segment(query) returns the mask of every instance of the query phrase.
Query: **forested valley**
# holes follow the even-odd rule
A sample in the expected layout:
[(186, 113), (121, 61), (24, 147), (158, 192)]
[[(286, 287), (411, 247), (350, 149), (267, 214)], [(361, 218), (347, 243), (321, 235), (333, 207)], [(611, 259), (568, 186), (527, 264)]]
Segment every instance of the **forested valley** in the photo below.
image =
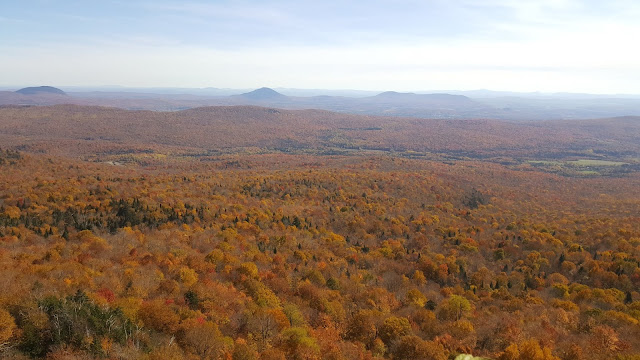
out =
[[(464, 354), (501, 360), (640, 359), (640, 185), (633, 134), (605, 127), (617, 121), (581, 123), (578, 137), (565, 123), (551, 154), (534, 153), (514, 125), (489, 122), (443, 123), (420, 131), (448, 133), (442, 126), (458, 127), (455, 138), (425, 141), (410, 130), (425, 125), (391, 118), (353, 118), (316, 112), (326, 123), (295, 121), (302, 113), (274, 113), (272, 109), (241, 109), (259, 120), (264, 112), (275, 118), (261, 127), (304, 124), (272, 141), (265, 130), (258, 145), (253, 138), (224, 138), (246, 123), (192, 123), (187, 130), (139, 138), (120, 127), (127, 114), (136, 119), (138, 113), (90, 109), (61, 113), (69, 108), (2, 108), (0, 175), (0, 356), (10, 359), (425, 359), (446, 360)], [(484, 123), (508, 134), (484, 144), (469, 135)], [(41, 130), (64, 118), (72, 129), (65, 136)], [(567, 170), (585, 156), (591, 156), (588, 169)], [(146, 116), (172, 123), (172, 114), (141, 113)], [(543, 131), (550, 140), (555, 132), (527, 124), (527, 131)], [(90, 126), (95, 139), (87, 139), (82, 126)], [(632, 119), (621, 119), (623, 126), (638, 127)], [(154, 122), (139, 117), (140, 130)], [(614, 141), (625, 146), (616, 154)], [(597, 133), (609, 140), (599, 142)]]

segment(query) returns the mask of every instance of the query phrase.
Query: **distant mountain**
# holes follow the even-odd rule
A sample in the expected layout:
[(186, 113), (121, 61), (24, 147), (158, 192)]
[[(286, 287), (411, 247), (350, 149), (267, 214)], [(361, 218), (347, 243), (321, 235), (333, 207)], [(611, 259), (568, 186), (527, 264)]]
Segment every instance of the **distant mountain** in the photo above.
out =
[[(206, 106), (252, 105), (282, 109), (319, 109), (343, 113), (440, 119), (500, 119), (513, 121), (532, 120), (599, 118), (640, 115), (640, 98), (593, 97), (580, 96), (568, 97), (522, 94), (514, 97), (507, 92), (492, 92), (481, 90), (475, 92), (433, 93), (394, 92), (390, 91), (379, 93), (361, 93), (356, 96), (299, 96), (287, 95), (267, 87), (235, 95), (222, 96), (230, 89), (223, 89), (218, 94), (216, 89), (203, 89), (200, 95), (186, 92), (182, 93), (182, 89), (157, 89), (164, 93), (121, 91), (66, 92), (50, 86), (43, 86), (12, 91), (0, 91), (0, 105), (31, 105), (36, 106), (62, 104), (95, 105), (137, 110), (173, 111)], [(212, 91), (208, 96), (204, 91)], [(157, 91), (152, 88), (145, 91)]]
[(70, 103), (74, 103), (83, 104), (80, 102), (68, 95), (63, 91), (57, 88), (49, 86), (42, 86), (40, 87), (29, 87), (14, 91), (0, 91), (0, 106), (7, 105), (12, 105), (43, 106)]
[(387, 91), (376, 95), (373, 97), (384, 98), (396, 98), (409, 95), (417, 95), (414, 93), (402, 93), (394, 91)]
[(17, 93), (25, 95), (48, 94), (68, 95), (62, 90), (51, 86), (40, 86), (38, 87), (28, 87), (15, 91)]
[(387, 91), (374, 96), (376, 98), (381, 98), (404, 99), (408, 98), (413, 99), (457, 99), (457, 100), (464, 99), (470, 100), (467, 96), (461, 95), (453, 95), (446, 93), (434, 93), (426, 94), (408, 93), (404, 93), (392, 91)]
[(453, 95), (445, 93), (424, 94), (408, 93), (403, 93), (392, 91), (387, 91), (367, 99), (375, 101), (381, 101), (417, 105), (421, 104), (454, 105), (468, 105), (474, 103), (474, 101), (467, 97), (462, 95)]
[(249, 92), (238, 95), (235, 97), (241, 97), (249, 100), (256, 101), (267, 101), (282, 100), (286, 100), (288, 97), (270, 88), (265, 87)]

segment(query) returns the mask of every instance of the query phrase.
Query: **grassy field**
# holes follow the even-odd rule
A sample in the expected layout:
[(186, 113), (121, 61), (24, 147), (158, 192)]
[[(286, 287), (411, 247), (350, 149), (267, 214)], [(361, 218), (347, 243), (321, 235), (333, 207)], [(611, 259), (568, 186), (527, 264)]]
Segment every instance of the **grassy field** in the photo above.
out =
[(640, 164), (636, 162), (617, 161), (618, 159), (605, 160), (599, 159), (579, 159), (575, 160), (529, 160), (527, 163), (541, 170), (566, 176), (592, 177), (593, 176), (622, 176), (631, 172), (637, 171)]
[(588, 167), (609, 166), (620, 166), (628, 164), (628, 163), (616, 161), (601, 160), (591, 159), (581, 159), (577, 160), (567, 161), (567, 164), (578, 166)]

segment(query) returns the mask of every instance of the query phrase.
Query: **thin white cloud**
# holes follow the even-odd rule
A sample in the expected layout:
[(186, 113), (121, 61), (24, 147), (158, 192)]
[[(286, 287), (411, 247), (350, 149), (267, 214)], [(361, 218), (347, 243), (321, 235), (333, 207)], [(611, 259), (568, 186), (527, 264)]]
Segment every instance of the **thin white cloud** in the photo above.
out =
[(273, 8), (267, 3), (250, 3), (238, 2), (221, 4), (196, 2), (149, 2), (137, 4), (149, 11), (160, 12), (166, 12), (182, 14), (197, 19), (214, 19), (218, 18), (223, 19), (232, 19), (235, 21), (240, 21), (244, 20), (266, 22), (283, 22), (292, 20), (286, 12)]
[(0, 24), (4, 23), (5, 25), (20, 24), (27, 24), (30, 22), (24, 19), (1, 16), (0, 14)]

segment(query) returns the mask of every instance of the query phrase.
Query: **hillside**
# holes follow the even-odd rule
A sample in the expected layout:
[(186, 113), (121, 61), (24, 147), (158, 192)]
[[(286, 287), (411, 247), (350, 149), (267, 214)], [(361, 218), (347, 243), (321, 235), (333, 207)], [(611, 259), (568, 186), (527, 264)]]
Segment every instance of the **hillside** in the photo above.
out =
[[(0, 106), (0, 346), (0, 356), (13, 359), (37, 358), (260, 359), (449, 359), (464, 354), (511, 360), (544, 353), (545, 360), (630, 359), (639, 354), (640, 268), (640, 163), (640, 117), (514, 123), (496, 120), (443, 120), (352, 115), (318, 110), (289, 110), (252, 106), (203, 107), (173, 112), (136, 111), (94, 106), (60, 105), (32, 107)], [(464, 97), (437, 96), (429, 101), (468, 102)], [(410, 94), (381, 94), (388, 102), (415, 96)]]
[[(640, 223), (638, 216), (640, 179), (637, 174), (619, 178), (568, 178), (530, 170), (522, 171), (480, 161), (437, 162), (383, 155), (331, 156), (277, 154), (216, 156), (206, 160), (163, 157), (152, 166), (116, 163), (96, 163), (3, 149), (0, 153), (0, 331), (3, 358), (92, 359), (113, 358), (186, 359), (419, 359), (448, 360), (463, 352), (495, 359), (597, 360), (632, 359), (640, 353), (638, 315), (640, 308)], [(264, 109), (244, 109), (246, 116), (265, 116)], [(122, 117), (114, 117), (110, 126), (126, 126)], [(122, 112), (132, 119), (145, 113)], [(14, 136), (25, 141), (30, 137), (19, 132)], [(82, 118), (76, 115), (71, 121), (81, 125)], [(70, 145), (60, 137), (55, 144)], [(199, 109), (210, 116), (212, 109)]]

